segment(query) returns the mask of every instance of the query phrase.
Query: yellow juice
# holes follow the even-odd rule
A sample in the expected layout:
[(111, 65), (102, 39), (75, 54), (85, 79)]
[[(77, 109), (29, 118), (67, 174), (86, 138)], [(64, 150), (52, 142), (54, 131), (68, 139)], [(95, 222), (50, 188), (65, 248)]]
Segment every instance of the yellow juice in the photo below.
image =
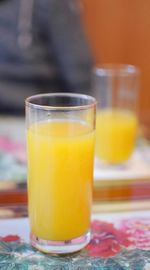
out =
[(35, 124), (28, 129), (27, 134), (28, 156), (28, 184), (29, 206), (29, 213), (32, 233), (42, 239), (57, 241), (69, 240), (80, 236), (87, 232), (90, 227), (90, 219), (92, 195), (93, 166), (94, 144), (94, 133), (89, 126), (75, 121), (52, 121)]
[(106, 110), (99, 110), (97, 114), (96, 131), (96, 155), (105, 161), (113, 164), (114, 163), (119, 163), (128, 160), (134, 148), (136, 136), (137, 128), (137, 120), (136, 115), (129, 111), (125, 110), (118, 109), (114, 110), (104, 109)]

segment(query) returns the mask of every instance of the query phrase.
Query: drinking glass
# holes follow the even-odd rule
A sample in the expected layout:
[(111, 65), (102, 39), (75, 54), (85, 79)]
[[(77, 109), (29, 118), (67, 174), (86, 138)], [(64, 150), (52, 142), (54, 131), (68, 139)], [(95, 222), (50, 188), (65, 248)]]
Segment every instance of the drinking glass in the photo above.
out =
[(31, 242), (34, 247), (46, 253), (70, 253), (81, 249), (90, 241), (90, 223), (92, 196), (93, 166), (94, 153), (96, 100), (92, 97), (86, 95), (69, 93), (52, 93), (32, 96), (26, 99), (26, 114), (27, 136), (28, 181), (28, 190), (29, 212), (30, 228), (31, 232), (30, 237)]
[(96, 127), (96, 156), (106, 163), (111, 164), (118, 164), (126, 162), (130, 158), (135, 146), (136, 136), (138, 126), (137, 107), (138, 101), (139, 79), (139, 69), (132, 65), (122, 65), (106, 64), (95, 68), (94, 72), (93, 89), (94, 93), (93, 94), (97, 99), (98, 103), (98, 107)]

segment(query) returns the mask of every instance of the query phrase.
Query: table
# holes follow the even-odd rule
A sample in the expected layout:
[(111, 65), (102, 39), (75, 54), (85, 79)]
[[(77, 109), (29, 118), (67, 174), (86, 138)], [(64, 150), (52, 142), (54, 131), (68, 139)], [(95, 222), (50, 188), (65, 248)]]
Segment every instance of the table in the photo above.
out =
[[(148, 270), (150, 265), (150, 211), (137, 211), (135, 212), (113, 213), (101, 214), (97, 213), (92, 215), (92, 239), (89, 245), (84, 250), (79, 253), (63, 257), (59, 256), (59, 257), (47, 255), (43, 254), (32, 249), (29, 243), (29, 223), (28, 218), (19, 218), (14, 219), (0, 220), (0, 270), (2, 263), (6, 270), (13, 269), (21, 269), (19, 270), (28, 269), (32, 269), (45, 270), (49, 269), (68, 270), (113, 270)], [(10, 266), (10, 265), (16, 268), (6, 268)]]

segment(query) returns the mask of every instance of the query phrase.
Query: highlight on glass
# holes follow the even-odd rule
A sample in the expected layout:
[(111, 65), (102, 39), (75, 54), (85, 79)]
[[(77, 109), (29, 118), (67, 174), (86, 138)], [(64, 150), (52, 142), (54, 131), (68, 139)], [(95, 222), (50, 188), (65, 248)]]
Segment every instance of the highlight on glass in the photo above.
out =
[(28, 181), (28, 193), (29, 211), (30, 229), (31, 233), (30, 238), (32, 245), (36, 248), (44, 252), (51, 253), (67, 253), (74, 252), (83, 248), (90, 240), (90, 225), (92, 197), (93, 168), (94, 158), (95, 128), (96, 100), (90, 96), (80, 94), (62, 93), (52, 93), (33, 96), (26, 99), (26, 116), (27, 138)]

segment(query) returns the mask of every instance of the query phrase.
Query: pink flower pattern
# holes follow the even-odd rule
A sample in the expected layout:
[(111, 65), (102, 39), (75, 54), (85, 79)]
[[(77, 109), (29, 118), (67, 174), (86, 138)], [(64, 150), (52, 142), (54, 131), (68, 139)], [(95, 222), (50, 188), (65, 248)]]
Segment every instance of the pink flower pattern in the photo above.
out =
[(107, 257), (116, 255), (122, 248), (123, 247), (127, 247), (133, 244), (131, 240), (129, 240), (129, 234), (119, 229), (116, 229), (114, 225), (113, 224), (97, 220), (94, 220), (92, 224), (92, 238), (89, 244), (86, 248), (87, 251), (89, 256), (100, 256)]
[(119, 225), (120, 229), (130, 235), (129, 239), (131, 240), (134, 246), (135, 247), (140, 249), (149, 250), (150, 248), (150, 218), (129, 218), (131, 219), (126, 219), (121, 221)]
[[(129, 219), (125, 219), (116, 224), (114, 224), (98, 220), (94, 220), (92, 223), (92, 238), (89, 244), (85, 249), (88, 256), (97, 257), (101, 256), (102, 257), (109, 257), (114, 256), (121, 251), (122, 248), (136, 248), (150, 250), (150, 218), (131, 218)], [(8, 235), (4, 237), (0, 237), (0, 241), (10, 242), (15, 241), (21, 241), (20, 237), (16, 235)]]

